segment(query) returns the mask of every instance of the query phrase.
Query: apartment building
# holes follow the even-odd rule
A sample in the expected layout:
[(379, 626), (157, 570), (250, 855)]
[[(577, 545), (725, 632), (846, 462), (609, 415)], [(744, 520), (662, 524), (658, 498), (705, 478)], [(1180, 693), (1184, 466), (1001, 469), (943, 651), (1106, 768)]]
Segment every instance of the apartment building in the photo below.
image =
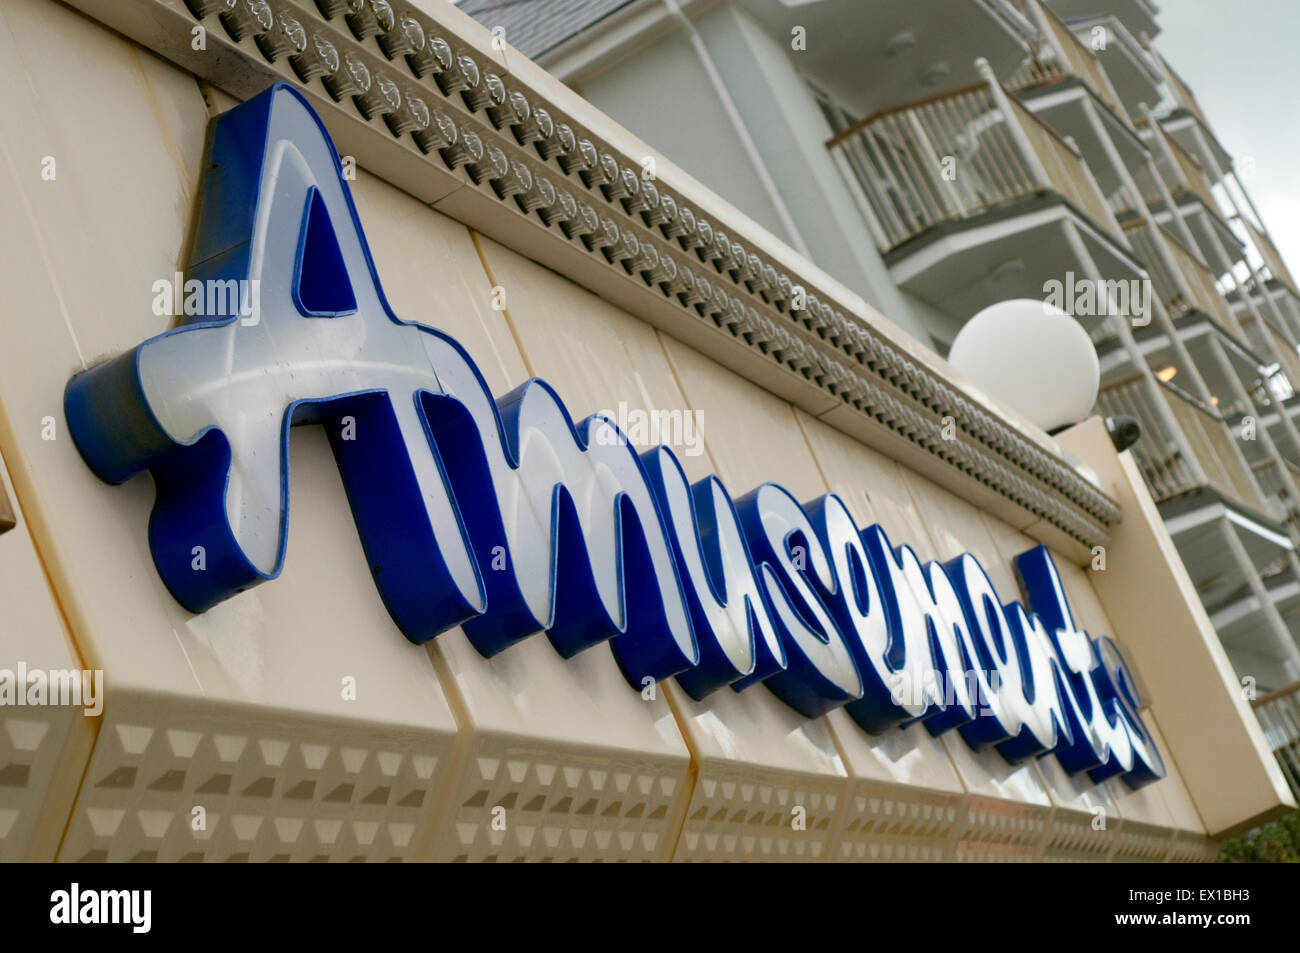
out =
[(1148, 0), (835, 0), (793, 4), (772, 0), (603, 2), (462, 0), (461, 8), (505, 36), (553, 73), (944, 355), (963, 322), (990, 305), (1015, 298), (1044, 299), (1049, 287), (1098, 289), (1098, 307), (1069, 308), (1093, 339), (1104, 372), (1097, 412), (1135, 417), (1144, 433), (1133, 452), (1239, 677), (1256, 693), (1257, 714), (1298, 784), (1296, 689), (1300, 673), (1300, 444), (1295, 417), (1300, 408), (1300, 296), (1263, 220), (1193, 93), (1158, 50), (1159, 10)]

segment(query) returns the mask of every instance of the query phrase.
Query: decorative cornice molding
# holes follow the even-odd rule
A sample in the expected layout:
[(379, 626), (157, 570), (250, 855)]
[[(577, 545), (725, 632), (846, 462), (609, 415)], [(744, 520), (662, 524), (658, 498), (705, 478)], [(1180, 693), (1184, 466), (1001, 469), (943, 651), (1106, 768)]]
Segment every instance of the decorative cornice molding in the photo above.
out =
[[(862, 303), (845, 305), (833, 282), (793, 253), (777, 258), (771, 237), (732, 211), (750, 241), (745, 245), (712, 224), (727, 214), (690, 197), (708, 193), (674, 169), (647, 176), (643, 158), (609, 140), (613, 123), (603, 122), (604, 137), (539, 87), (539, 71), (526, 61), (509, 70), (515, 52), (449, 5), (430, 15), (428, 0), (391, 4), (378, 0), (64, 0), (235, 96), (248, 97), (275, 80), (289, 80), (304, 91), (331, 125), (337, 142), (363, 165), (408, 192), (575, 280), (846, 432), (886, 449), (968, 499), (1020, 515), (1009, 520), (1032, 535), (1086, 548), (1105, 543), (1121, 512), (1115, 502), (1047, 446), (947, 378), (932, 356), (907, 351), (907, 343), (872, 325)], [(204, 50), (195, 49), (195, 27), (203, 27)]]

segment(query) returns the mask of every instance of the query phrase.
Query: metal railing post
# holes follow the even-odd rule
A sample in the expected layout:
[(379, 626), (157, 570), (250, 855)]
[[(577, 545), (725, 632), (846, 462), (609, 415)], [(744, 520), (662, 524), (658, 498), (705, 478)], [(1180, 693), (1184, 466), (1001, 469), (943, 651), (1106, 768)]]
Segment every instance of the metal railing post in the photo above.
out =
[(1008, 130), (1017, 147), (1020, 151), (1036, 187), (1043, 190), (1055, 190), (1054, 186), (1041, 159), (1020, 123), (1014, 107), (986, 58), (980, 58), (975, 61), (976, 69), (989, 87), (994, 103), (1003, 116)]
[[(1151, 175), (1161, 199), (1170, 212), (1171, 220), (1187, 248), (1192, 249), (1196, 248), (1197, 244), (1188, 226), (1184, 220), (1181, 212), (1152, 157), (1148, 161)], [(1157, 148), (1162, 148), (1169, 162), (1176, 164), (1162, 138), (1163, 131), (1144, 102), (1139, 108), (1143, 121), (1152, 131), (1153, 144)]]
[[(1182, 428), (1158, 388), (1158, 384), (1126, 321), (1114, 312), (1114, 307), (1108, 302), (1107, 316), (1136, 371), (1146, 380), (1148, 389), (1155, 395), (1154, 412), (1177, 444), (1180, 457), (1186, 462), (1195, 482), (1205, 486), (1209, 481), (1203, 465), (1194, 452)], [(1082, 239), (1074, 222), (1066, 219), (1063, 224), (1068, 242), (1077, 260), (1082, 264), (1088, 279), (1094, 282), (1099, 289), (1104, 287), (1100, 271)]]
[[(963, 204), (954, 183), (945, 177), (941, 169), (935, 177), (940, 183), (939, 193), (944, 197), (947, 207), (945, 217), (961, 217)], [(909, 128), (921, 147), (938, 166), (944, 158), (932, 144), (919, 119), (915, 110), (908, 110), (907, 117)]]
[[(1048, 11), (1039, 0), (1024, 0), (1031, 13), (1031, 17), (1040, 34), (1044, 37), (1055, 52), (1060, 63), (1074, 71), (1070, 52), (1058, 41), (1056, 32), (1049, 18), (1054, 18), (1062, 30), (1077, 44), (1080, 54), (1089, 57), (1096, 67), (1096, 75), (1102, 84), (1104, 89), (1094, 91), (1105, 102), (1112, 106), (1113, 110), (1120, 119), (1131, 127), (1132, 121), (1114, 86), (1099, 59), (1078, 40), (1068, 26), (1053, 12)], [(1079, 76), (1086, 83), (1093, 77)]]
[(1266, 621), (1282, 657), (1289, 661), (1292, 673), (1300, 673), (1300, 650), (1277, 609), (1254, 564), (1232, 525), (1221, 517), (1220, 526), (1229, 550), (1245, 576), (1248, 587), (1259, 602)]
[[(1256, 432), (1264, 451), (1264, 456), (1274, 461), (1275, 465), (1284, 466), (1284, 458), (1268, 430), (1262, 423), (1260, 410), (1242, 384), (1239, 377), (1224, 353), (1220, 341), (1210, 338), (1209, 345), (1211, 356), (1219, 368), (1220, 373), (1233, 389), (1235, 398), (1242, 406), (1251, 410), (1260, 423)], [(1248, 465), (1247, 470), (1251, 480), (1259, 490), (1261, 499), (1267, 499), (1252, 469)], [(1285, 410), (1279, 400), (1277, 409), (1280, 416), (1286, 417)]]
[(1064, 140), (1079, 160), (1080, 168), (1087, 185), (1094, 194), (1106, 218), (1103, 222), (1097, 223), (1104, 226), (1109, 225), (1114, 237), (1118, 239), (1122, 247), (1128, 247), (1128, 242), (1113, 210), (1107, 201), (1096, 178), (1073, 137), (1065, 135)]

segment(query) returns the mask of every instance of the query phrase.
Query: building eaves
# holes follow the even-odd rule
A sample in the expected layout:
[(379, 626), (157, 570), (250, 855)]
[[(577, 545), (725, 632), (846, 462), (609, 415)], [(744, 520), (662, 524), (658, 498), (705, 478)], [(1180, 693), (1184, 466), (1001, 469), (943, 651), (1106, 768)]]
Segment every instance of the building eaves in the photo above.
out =
[(464, 12), (491, 30), (502, 29), (505, 40), (526, 56), (534, 60), (634, 0), (462, 0), (457, 5)]

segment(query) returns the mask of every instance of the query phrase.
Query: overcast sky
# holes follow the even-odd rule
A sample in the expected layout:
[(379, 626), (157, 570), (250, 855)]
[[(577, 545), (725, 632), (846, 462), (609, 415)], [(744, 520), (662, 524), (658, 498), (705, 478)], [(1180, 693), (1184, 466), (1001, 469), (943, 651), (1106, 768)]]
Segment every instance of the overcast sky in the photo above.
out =
[(1255, 174), (1252, 181), (1243, 180), (1282, 255), (1293, 272), (1300, 267), (1300, 123), (1300, 0), (1157, 0), (1161, 30), (1154, 42), (1164, 57), (1192, 89), (1219, 140), (1236, 161), (1241, 175), (1243, 158), (1254, 158)]

